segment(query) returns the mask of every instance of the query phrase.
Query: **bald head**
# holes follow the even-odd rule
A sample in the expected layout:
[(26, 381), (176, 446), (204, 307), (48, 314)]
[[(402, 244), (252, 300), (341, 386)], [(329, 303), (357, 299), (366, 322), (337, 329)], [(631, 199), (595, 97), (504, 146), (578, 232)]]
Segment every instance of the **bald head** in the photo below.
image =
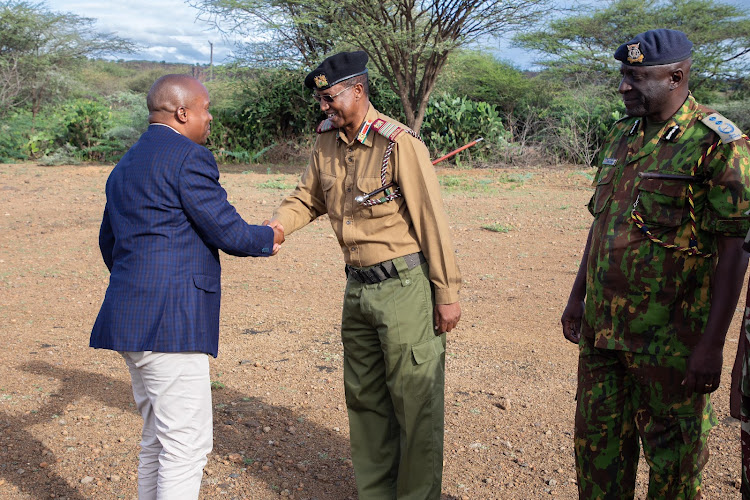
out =
[(149, 123), (159, 123), (168, 125), (197, 143), (204, 144), (210, 131), (210, 122), (212, 118), (208, 110), (210, 103), (208, 92), (204, 85), (194, 77), (182, 74), (169, 74), (158, 79), (152, 86), (147, 96), (147, 105), (149, 112)]
[(158, 115), (162, 113), (172, 114), (181, 106), (185, 106), (194, 96), (196, 89), (204, 86), (196, 79), (188, 75), (176, 74), (169, 74), (158, 79), (152, 86), (147, 96), (147, 105), (149, 112), (149, 122), (155, 122), (151, 118), (152, 115)]

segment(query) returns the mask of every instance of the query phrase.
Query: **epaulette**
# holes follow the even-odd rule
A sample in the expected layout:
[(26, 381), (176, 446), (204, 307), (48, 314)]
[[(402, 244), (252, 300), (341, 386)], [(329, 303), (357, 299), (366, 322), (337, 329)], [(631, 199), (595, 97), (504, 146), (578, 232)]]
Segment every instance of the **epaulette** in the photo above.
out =
[(722, 143), (726, 144), (742, 138), (743, 134), (739, 128), (732, 122), (717, 112), (713, 112), (700, 121), (719, 135)]
[(331, 120), (332, 119), (326, 119), (320, 123), (316, 129), (316, 132), (319, 134), (335, 129), (335, 128)]
[(381, 118), (377, 118), (373, 123), (371, 127), (373, 129), (383, 136), (394, 142), (399, 135), (406, 130), (402, 127), (393, 123), (387, 121)]

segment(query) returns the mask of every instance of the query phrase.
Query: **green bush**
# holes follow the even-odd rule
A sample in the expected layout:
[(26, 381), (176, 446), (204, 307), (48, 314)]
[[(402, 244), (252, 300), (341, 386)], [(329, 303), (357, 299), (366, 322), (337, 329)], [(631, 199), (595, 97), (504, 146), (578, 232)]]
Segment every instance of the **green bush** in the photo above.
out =
[(578, 164), (593, 165), (607, 135), (614, 123), (624, 116), (624, 107), (620, 98), (613, 91), (594, 84), (581, 83), (570, 85), (567, 89), (556, 94), (549, 106), (539, 114), (540, 125), (535, 132), (534, 139), (540, 143), (547, 154), (559, 160)]
[[(291, 157), (306, 156), (306, 150), (313, 139), (315, 128), (325, 117), (318, 104), (311, 98), (311, 91), (304, 86), (305, 71), (276, 69), (258, 72), (248, 80), (239, 100), (234, 100), (234, 106), (219, 107), (212, 111), (214, 118), (208, 146), (216, 155), (219, 162), (238, 163), (253, 163), (261, 161), (283, 161)], [(370, 79), (371, 101), (378, 110), (398, 120), (404, 121), (400, 100), (381, 77), (374, 75)]]
[(484, 141), (462, 153), (472, 158), (486, 158), (495, 153), (505, 145), (509, 134), (505, 129), (499, 112), (495, 106), (484, 102), (476, 102), (463, 97), (458, 97), (445, 94), (433, 98), (429, 104), (421, 131), (424, 139), (434, 157), (441, 156), (482, 136)]

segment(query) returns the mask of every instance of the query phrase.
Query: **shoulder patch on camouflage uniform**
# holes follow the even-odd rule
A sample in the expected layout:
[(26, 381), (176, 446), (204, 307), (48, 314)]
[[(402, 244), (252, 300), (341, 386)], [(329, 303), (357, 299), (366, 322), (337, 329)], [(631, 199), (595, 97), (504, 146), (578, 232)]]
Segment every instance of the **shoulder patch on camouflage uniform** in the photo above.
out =
[(718, 134), (722, 143), (726, 144), (742, 138), (743, 134), (737, 126), (732, 122), (718, 113), (715, 112), (701, 119), (701, 122)]
[(316, 132), (319, 134), (335, 129), (334, 125), (330, 119), (326, 119), (320, 123), (316, 129)]
[(380, 134), (387, 138), (391, 141), (395, 141), (395, 140), (405, 129), (393, 123), (391, 123), (381, 118), (377, 118), (372, 124), (371, 128), (375, 130)]

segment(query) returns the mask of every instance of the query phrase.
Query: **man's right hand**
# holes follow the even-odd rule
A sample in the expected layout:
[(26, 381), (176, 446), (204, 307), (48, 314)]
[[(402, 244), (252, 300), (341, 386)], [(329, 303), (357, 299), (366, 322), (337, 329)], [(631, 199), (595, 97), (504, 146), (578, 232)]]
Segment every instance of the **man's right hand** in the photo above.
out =
[(561, 318), (564, 337), (569, 341), (575, 344), (579, 344), (581, 333), (581, 325), (585, 304), (583, 300), (577, 300), (571, 299), (565, 309)]
[(270, 221), (266, 220), (261, 224), (271, 227), (274, 233), (274, 243), (273, 250), (271, 255), (276, 255), (280, 249), (280, 245), (285, 242), (284, 229), (280, 222), (275, 220)]

